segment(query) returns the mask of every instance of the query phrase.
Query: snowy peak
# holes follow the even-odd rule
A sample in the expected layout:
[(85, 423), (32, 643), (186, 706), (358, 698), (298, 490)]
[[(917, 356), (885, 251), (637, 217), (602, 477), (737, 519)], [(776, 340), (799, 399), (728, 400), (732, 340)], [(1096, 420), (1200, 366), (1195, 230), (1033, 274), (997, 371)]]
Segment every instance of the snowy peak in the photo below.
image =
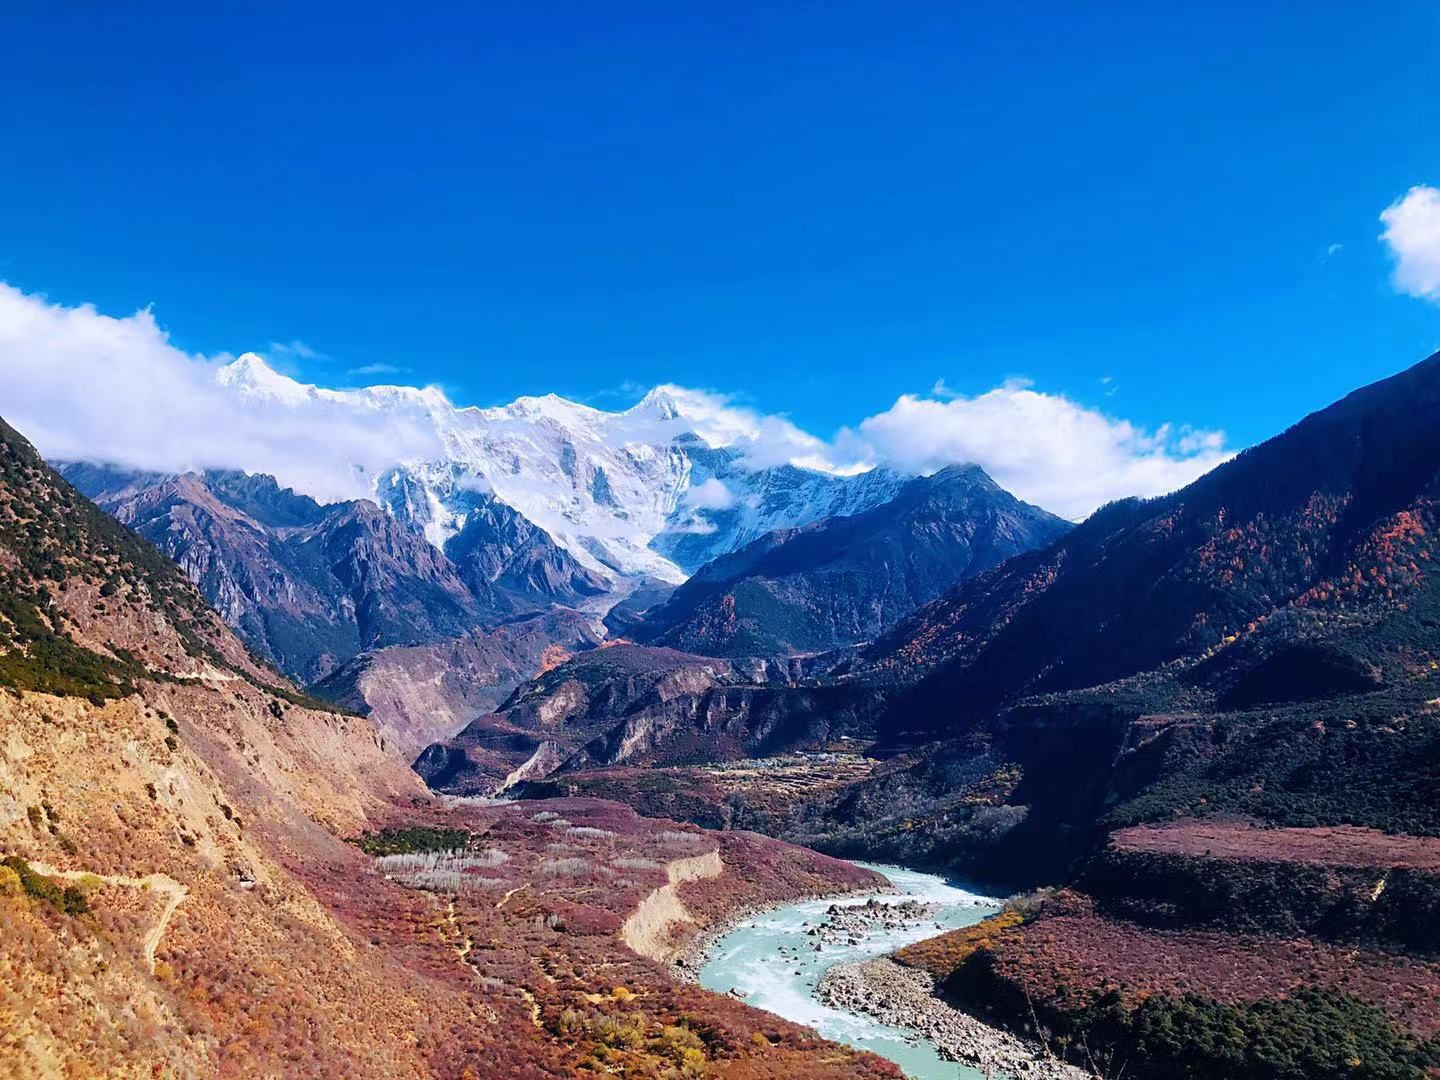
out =
[(680, 419), (682, 415), (680, 405), (667, 386), (651, 389), (640, 401), (628, 411), (629, 415), (645, 415), (652, 416), (660, 420), (668, 421)]
[[(217, 371), (217, 383), (253, 413), (273, 410), (276, 424), (346, 424), (360, 432), (367, 449), (388, 447), (396, 430), (410, 433), (403, 445), (435, 448), (422, 454), (396, 451), (392, 460), (362, 471), (357, 463), (340, 462), (346, 477), (367, 476), (368, 494), (393, 516), (422, 530), (435, 547), (443, 549), (482, 505), (496, 499), (545, 532), (588, 573), (611, 582), (649, 578), (678, 583), (710, 558), (733, 550), (772, 529), (869, 508), (893, 494), (898, 480), (881, 471), (848, 478), (788, 464), (758, 470), (748, 459), (743, 429), (718, 424), (703, 395), (669, 386), (657, 386), (626, 410), (611, 412), (550, 394), (522, 397), (502, 406), (456, 408), (438, 388), (384, 386), (338, 391), (305, 384), (274, 370), (260, 355), (248, 353)], [(279, 478), (305, 491), (303, 476)], [(314, 475), (315, 462), (296, 470)]]
[(251, 401), (268, 401), (288, 405), (299, 405), (311, 400), (316, 388), (302, 384), (274, 370), (256, 353), (245, 353), (233, 362), (221, 368), (215, 376), (220, 385)]
[(456, 411), (442, 391), (435, 387), (422, 388), (394, 385), (375, 385), (355, 390), (332, 390), (300, 382), (275, 370), (258, 354), (250, 352), (219, 368), (216, 374), (217, 383), (251, 404), (280, 404), (293, 407), (308, 405), (374, 410), (416, 408), (421, 410)]

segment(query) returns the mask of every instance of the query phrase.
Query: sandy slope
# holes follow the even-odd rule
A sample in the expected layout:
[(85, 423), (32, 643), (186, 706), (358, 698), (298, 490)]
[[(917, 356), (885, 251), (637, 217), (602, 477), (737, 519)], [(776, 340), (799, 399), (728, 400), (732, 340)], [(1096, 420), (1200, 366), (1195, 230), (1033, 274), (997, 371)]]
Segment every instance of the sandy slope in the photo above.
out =
[(688, 881), (718, 877), (725, 868), (717, 849), (705, 854), (673, 860), (667, 864), (667, 884), (659, 887), (643, 900), (636, 910), (623, 924), (621, 934), (624, 941), (636, 953), (661, 962), (667, 961), (677, 950), (671, 939), (673, 926), (678, 923), (695, 923), (694, 917), (677, 895), (678, 886)]

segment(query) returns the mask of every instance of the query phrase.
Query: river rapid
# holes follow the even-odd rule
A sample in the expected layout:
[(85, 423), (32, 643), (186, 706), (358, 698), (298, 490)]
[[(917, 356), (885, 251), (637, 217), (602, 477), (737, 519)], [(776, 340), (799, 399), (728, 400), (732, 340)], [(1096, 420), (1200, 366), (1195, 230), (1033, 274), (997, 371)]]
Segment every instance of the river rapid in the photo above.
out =
[(864, 1013), (830, 1007), (819, 1000), (815, 988), (824, 972), (836, 964), (870, 959), (944, 931), (970, 925), (1000, 910), (997, 901), (958, 888), (937, 876), (895, 867), (863, 864), (888, 878), (893, 890), (877, 896), (880, 901), (897, 902), (909, 899), (939, 906), (933, 917), (913, 926), (876, 928), (860, 936), (858, 945), (843, 937), (815, 948), (819, 939), (806, 932), (824, 922), (829, 907), (866, 904), (868, 896), (808, 901), (776, 909), (749, 918), (714, 942), (700, 971), (699, 984), (718, 993), (738, 992), (747, 1003), (816, 1029), (822, 1036), (876, 1053), (896, 1063), (913, 1080), (984, 1080), (984, 1074), (973, 1067), (942, 1059), (935, 1045), (911, 1032), (885, 1025)]

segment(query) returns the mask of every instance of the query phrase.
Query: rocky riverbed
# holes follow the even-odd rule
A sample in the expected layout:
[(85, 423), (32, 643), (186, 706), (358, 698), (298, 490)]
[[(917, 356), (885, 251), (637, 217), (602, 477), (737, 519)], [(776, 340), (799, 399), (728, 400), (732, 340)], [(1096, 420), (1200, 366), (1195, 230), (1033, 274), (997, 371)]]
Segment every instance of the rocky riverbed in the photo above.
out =
[(936, 994), (935, 980), (929, 973), (900, 965), (887, 957), (837, 965), (826, 970), (816, 990), (820, 1000), (831, 1007), (866, 1013), (887, 1024), (914, 1031), (934, 1044), (946, 1059), (964, 1062), (990, 1073), (1034, 1080), (1087, 1080), (1087, 1072), (1055, 1060), (1037, 1047), (949, 1005)]
[(843, 943), (850, 945), (860, 945), (867, 936), (877, 932), (912, 928), (927, 922), (932, 924), (936, 934), (943, 931), (942, 923), (936, 921), (941, 905), (913, 900), (889, 901), (872, 898), (862, 904), (832, 904), (827, 910), (824, 920), (806, 928), (806, 934), (814, 940), (813, 944), (828, 945)]

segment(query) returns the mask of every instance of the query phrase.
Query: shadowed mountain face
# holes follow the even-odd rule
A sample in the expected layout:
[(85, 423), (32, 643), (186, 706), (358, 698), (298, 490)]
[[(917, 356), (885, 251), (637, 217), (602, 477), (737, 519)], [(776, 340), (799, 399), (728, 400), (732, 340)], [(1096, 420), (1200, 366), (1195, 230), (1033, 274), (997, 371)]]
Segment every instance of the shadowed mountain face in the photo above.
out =
[(61, 468), (82, 490), (180, 564), (221, 614), (255, 649), (304, 683), (320, 679), (360, 651), (455, 638), (477, 627), (556, 603), (575, 603), (599, 590), (599, 583), (542, 532), (507, 507), (484, 499), (465, 529), (441, 552), (419, 531), (365, 500), (324, 506), (277, 485), (271, 477), (222, 472), (165, 477), (71, 463)]
[(801, 528), (775, 531), (706, 565), (631, 632), (639, 640), (716, 656), (770, 655), (814, 652), (865, 641), (950, 587), (1017, 554), (1046, 545), (1069, 530), (1069, 523), (1012, 497), (976, 466), (958, 466), (906, 482), (891, 501), (853, 516), (836, 516)]
[(554, 543), (547, 533), (508, 506), (491, 497), (481, 497), (470, 512), (462, 529), (444, 544), (445, 553), (457, 567), (464, 583), (493, 610), (518, 610), (527, 604), (561, 603), (573, 605), (607, 592), (608, 582), (580, 565), (568, 552)]
[(678, 511), (672, 529), (657, 536), (651, 546), (685, 571), (692, 574), (715, 559), (737, 551), (772, 532), (788, 530), (831, 517), (854, 515), (888, 502), (896, 496), (908, 478), (884, 467), (854, 475), (833, 475), (785, 464), (758, 470), (747, 465), (731, 448), (711, 448), (694, 435), (676, 439), (676, 450), (690, 462), (689, 482), (692, 492), (715, 491), (721, 498), (709, 500), (691, 495)]

